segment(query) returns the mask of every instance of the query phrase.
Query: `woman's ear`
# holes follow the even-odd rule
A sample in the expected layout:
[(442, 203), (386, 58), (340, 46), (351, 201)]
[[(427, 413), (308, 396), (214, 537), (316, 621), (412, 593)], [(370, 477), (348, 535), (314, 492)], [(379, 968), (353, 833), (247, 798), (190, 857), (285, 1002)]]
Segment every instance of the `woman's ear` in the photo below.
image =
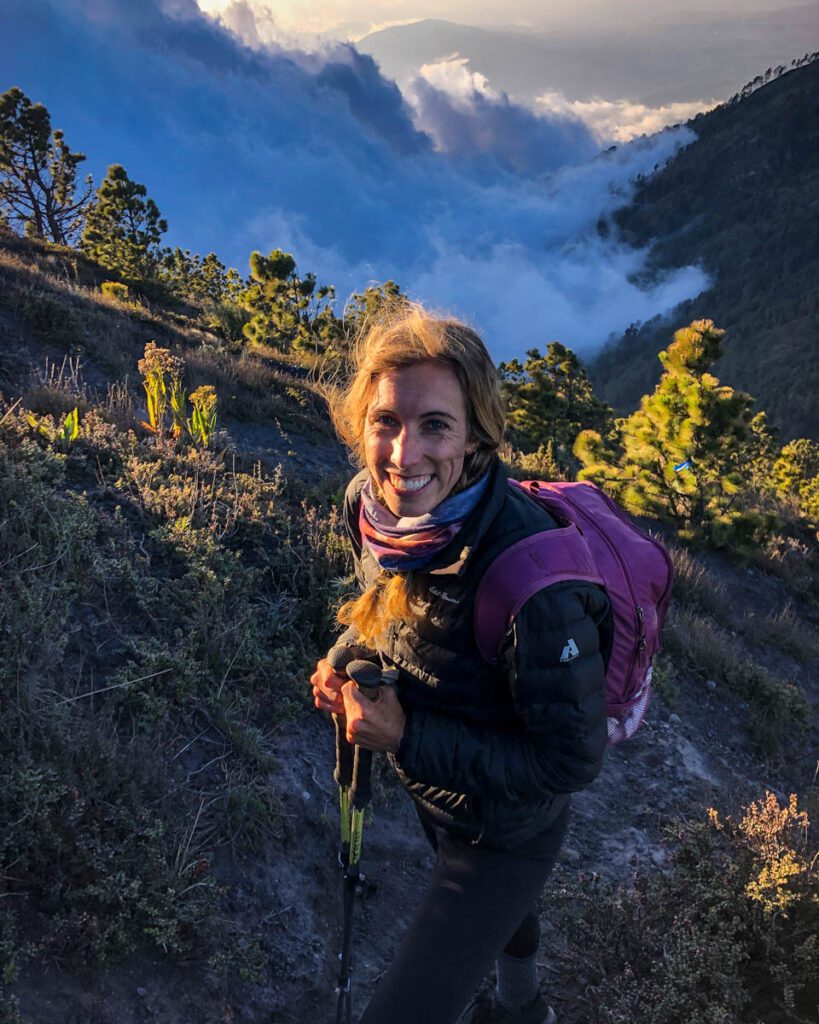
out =
[(479, 446), (479, 443), (476, 439), (472, 438), (465, 444), (465, 454), (470, 455), (474, 454), (477, 450)]

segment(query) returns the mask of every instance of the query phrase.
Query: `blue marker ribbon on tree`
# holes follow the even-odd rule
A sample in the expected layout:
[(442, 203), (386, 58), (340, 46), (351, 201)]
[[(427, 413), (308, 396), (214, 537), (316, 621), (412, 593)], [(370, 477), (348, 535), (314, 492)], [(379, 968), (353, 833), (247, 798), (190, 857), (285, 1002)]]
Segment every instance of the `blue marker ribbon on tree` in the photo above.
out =
[(678, 464), (673, 467), (674, 472), (679, 472), (686, 469), (690, 469), (692, 465), (690, 458)]

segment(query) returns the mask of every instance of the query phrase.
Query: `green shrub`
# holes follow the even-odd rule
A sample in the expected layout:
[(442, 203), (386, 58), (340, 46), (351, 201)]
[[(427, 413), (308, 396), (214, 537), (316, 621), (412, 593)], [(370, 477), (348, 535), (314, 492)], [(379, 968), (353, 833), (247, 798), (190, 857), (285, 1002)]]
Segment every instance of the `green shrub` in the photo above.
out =
[(819, 849), (805, 812), (798, 810), (795, 796), (782, 807), (771, 793), (749, 806), (738, 822), (709, 810), (708, 821), (677, 825), (667, 833), (673, 859), (669, 873), (638, 877), (632, 887), (616, 887), (596, 877), (546, 893), (550, 912), (565, 933), (566, 945), (553, 951), (567, 994), (576, 994), (583, 1020), (600, 1024), (796, 1024), (815, 1022), (819, 995)]
[(110, 281), (101, 282), (100, 290), (103, 295), (113, 298), (121, 302), (128, 302), (130, 298), (130, 290), (126, 284), (120, 282)]

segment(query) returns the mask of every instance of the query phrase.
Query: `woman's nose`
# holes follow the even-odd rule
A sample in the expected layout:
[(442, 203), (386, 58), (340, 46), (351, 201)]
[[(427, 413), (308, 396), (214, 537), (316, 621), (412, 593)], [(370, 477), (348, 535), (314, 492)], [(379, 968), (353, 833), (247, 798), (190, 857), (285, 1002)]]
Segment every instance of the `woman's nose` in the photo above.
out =
[(393, 440), (392, 461), (397, 468), (405, 468), (411, 466), (418, 460), (419, 454), (418, 438), (410, 431), (405, 426)]

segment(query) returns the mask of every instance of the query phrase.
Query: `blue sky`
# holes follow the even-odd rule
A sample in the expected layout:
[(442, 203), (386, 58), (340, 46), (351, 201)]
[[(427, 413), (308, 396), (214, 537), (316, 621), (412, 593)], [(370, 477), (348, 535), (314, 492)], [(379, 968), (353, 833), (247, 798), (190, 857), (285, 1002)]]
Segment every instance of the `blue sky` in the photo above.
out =
[(705, 286), (705, 277), (697, 268), (684, 268), (648, 292), (630, 283), (644, 256), (599, 236), (597, 223), (628, 198), (634, 175), (649, 172), (694, 136), (682, 127), (603, 152), (596, 131), (572, 110), (535, 111), (519, 105), (459, 64), (419, 78), (410, 94), (403, 94), (370, 58), (341, 43), (311, 54), (284, 44), (253, 49), (200, 11), (193, 0), (6, 0), (0, 60), (7, 81), (46, 105), (72, 147), (85, 151), (96, 182), (115, 161), (146, 186), (171, 226), (165, 241), (201, 252), (212, 250), (245, 273), (249, 252), (280, 247), (295, 253), (301, 272), (315, 271), (321, 283), (335, 283), (340, 300), (371, 282), (395, 278), (411, 296), (465, 317), (483, 332), (496, 358), (507, 358), (556, 338), (586, 354), (631, 323), (662, 312)]

